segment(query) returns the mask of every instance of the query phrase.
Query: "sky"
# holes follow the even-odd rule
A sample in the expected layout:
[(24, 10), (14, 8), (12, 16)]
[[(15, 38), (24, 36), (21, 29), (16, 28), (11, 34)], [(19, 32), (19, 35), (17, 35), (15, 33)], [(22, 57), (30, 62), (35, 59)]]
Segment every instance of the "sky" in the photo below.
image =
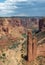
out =
[(45, 16), (45, 0), (0, 0), (0, 17), (4, 17), (17, 16)]

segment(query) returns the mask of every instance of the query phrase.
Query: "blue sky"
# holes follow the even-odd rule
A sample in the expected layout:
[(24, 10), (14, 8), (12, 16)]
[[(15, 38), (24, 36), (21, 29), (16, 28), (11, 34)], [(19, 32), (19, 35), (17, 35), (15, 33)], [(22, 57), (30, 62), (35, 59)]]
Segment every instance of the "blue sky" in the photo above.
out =
[(8, 17), (13, 16), (45, 16), (45, 0), (0, 0), (0, 17), (2, 17), (2, 16), (4, 17), (7, 16), (5, 17), (10, 16)]
[(0, 2), (4, 2), (6, 0), (0, 0)]

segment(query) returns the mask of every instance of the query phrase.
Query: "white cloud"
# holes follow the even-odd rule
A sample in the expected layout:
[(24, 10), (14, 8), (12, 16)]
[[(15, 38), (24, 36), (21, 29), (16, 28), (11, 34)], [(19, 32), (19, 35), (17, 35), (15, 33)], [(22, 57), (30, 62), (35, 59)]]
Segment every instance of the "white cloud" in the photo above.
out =
[[(45, 0), (6, 0), (2, 3), (0, 3), (0, 16), (3, 15), (1, 16), (6, 16), (10, 14), (11, 14), (15, 15), (14, 12), (15, 14), (15, 10), (19, 7), (16, 6), (17, 1), (18, 3), (21, 2), (26, 2), (29, 6), (29, 4), (33, 5), (36, 4), (32, 2), (42, 3), (45, 2)], [(27, 15), (25, 14), (21, 14), (19, 16), (23, 15), (22, 16)], [(23, 9), (23, 11), (24, 11), (24, 10)]]
[(2, 12), (2, 14), (14, 13), (15, 9), (18, 8), (15, 4), (18, 2), (23, 2), (28, 0), (6, 0), (2, 3), (0, 3), (0, 16)]
[(29, 0), (7, 0), (4, 2), (24, 2)]

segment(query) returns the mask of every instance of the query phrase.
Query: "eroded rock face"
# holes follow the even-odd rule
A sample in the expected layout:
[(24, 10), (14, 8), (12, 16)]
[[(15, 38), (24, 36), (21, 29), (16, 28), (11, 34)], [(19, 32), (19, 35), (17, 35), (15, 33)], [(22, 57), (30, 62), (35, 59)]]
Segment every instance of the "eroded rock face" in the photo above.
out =
[[(9, 19), (8, 18), (4, 18), (3, 20), (0, 21), (0, 32), (2, 31), (2, 33), (5, 33), (6, 36), (8, 34), (9, 35), (9, 34), (12, 34), (12, 36), (14, 36), (15, 37), (15, 35), (13, 35), (13, 34), (19, 34), (19, 35), (25, 32), (24, 31), (25, 31), (23, 26), (22, 26), (21, 21), (20, 19), (16, 19), (16, 18), (9, 18)], [(0, 36), (3, 35), (0, 33)], [(12, 33), (14, 33), (12, 34)], [(18, 35), (17, 36), (18, 37)], [(16, 31), (17, 31), (17, 32)]]
[(9, 49), (4, 48), (6, 49), (3, 49), (3, 53), (1, 50), (0, 53), (0, 64), (3, 65), (8, 65), (6, 64), (11, 65), (13, 64), (14, 65), (18, 65), (18, 64), (22, 65), (21, 60), (21, 50), (20, 52), (21, 49), (19, 45), (18, 48), (10, 49), (8, 48)]
[(22, 53), (21, 48), (22, 50), (22, 45), (25, 41), (27, 39), (23, 36), (25, 35), (21, 35), (25, 33), (26, 34), (24, 29), (25, 29), (22, 25), (20, 20), (18, 19), (14, 19), (8, 18), (10, 19), (5, 18), (7, 19), (4, 18), (0, 24), (0, 64), (3, 65), (13, 65), (11, 64), (16, 65), (22, 65), (22, 59), (21, 55)]
[[(37, 26), (37, 22), (36, 22), (38, 20), (30, 19), (30, 18), (2, 18), (0, 19), (0, 65), (25, 65), (22, 63), (22, 59), (24, 59), (24, 58), (22, 58), (22, 56), (25, 57), (27, 55), (27, 46), (26, 45), (27, 45), (27, 36), (26, 37), (27, 29), (31, 27), (31, 28), (34, 27), (34, 28), (39, 26)], [(33, 60), (33, 57), (35, 57), (36, 45), (35, 44), (36, 44), (36, 40), (34, 39), (34, 40), (32, 40), (32, 34), (29, 35), (29, 38), (28, 41), (29, 41), (29, 47), (28, 47), (29, 55), (28, 54), (29, 62), (31, 59)], [(43, 51), (45, 48), (44, 49), (42, 47), (38, 47), (38, 50), (40, 49), (40, 50), (42, 49)], [(37, 51), (38, 52), (40, 53), (40, 51)], [(34, 44), (32, 44), (32, 41)], [(33, 52), (32, 49), (34, 50)], [(33, 27), (32, 25), (34, 25)], [(31, 43), (31, 46), (30, 43)], [(45, 55), (45, 52), (44, 55)], [(32, 57), (32, 56), (34, 56)], [(30, 58), (32, 58), (30, 59)], [(34, 22), (35, 22), (35, 23)], [(26, 30), (26, 31), (25, 31)], [(34, 47), (35, 47), (35, 48)], [(34, 50), (35, 49), (35, 50)], [(34, 54), (34, 55), (33, 54)], [(31, 56), (31, 57), (30, 56)], [(28, 64), (27, 65), (28, 65)]]
[(40, 55), (38, 56), (42, 55), (40, 56), (45, 56), (45, 43), (41, 44), (40, 44), (37, 49), (37, 56)]

